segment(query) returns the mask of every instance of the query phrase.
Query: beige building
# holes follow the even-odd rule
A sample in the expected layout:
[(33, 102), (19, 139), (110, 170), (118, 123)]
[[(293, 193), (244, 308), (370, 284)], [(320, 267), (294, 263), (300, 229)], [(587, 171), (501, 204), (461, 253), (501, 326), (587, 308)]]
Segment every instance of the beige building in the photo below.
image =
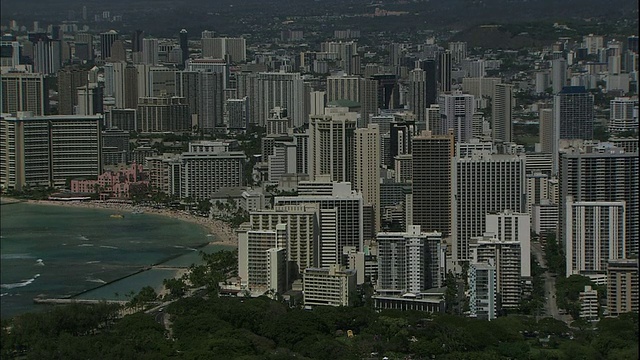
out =
[(376, 232), (380, 231), (380, 210), (379, 206), (380, 200), (380, 178), (379, 174), (381, 165), (380, 138), (379, 125), (375, 124), (369, 124), (368, 128), (360, 128), (355, 131), (355, 164), (354, 189), (362, 193), (364, 204), (373, 206)]
[(607, 307), (609, 316), (616, 316), (623, 313), (632, 312), (638, 312), (639, 296), (638, 259), (624, 259), (622, 260), (610, 260), (607, 269)]
[(351, 297), (356, 290), (356, 270), (348, 270), (344, 267), (340, 265), (335, 264), (328, 267), (330, 268), (307, 268), (304, 273), (303, 282), (303, 288), (304, 302), (305, 306), (348, 306)]
[(45, 78), (42, 74), (28, 73), (9, 73), (1, 75), (1, 100), (0, 113), (15, 114), (18, 112), (31, 112), (37, 116), (42, 116), (46, 114), (48, 110), (48, 94), (46, 90), (46, 83)]

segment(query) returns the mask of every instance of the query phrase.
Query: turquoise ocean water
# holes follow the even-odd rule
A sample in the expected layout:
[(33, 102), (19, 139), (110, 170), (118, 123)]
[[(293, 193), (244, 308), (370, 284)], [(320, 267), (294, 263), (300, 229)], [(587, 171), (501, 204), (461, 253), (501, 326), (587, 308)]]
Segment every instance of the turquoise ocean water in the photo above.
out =
[[(53, 297), (65, 297), (81, 293), (80, 298), (126, 299), (124, 295), (148, 285), (160, 290), (163, 279), (175, 275), (176, 269), (155, 269), (139, 272), (143, 268), (157, 264), (185, 267), (199, 260), (197, 248), (213, 240), (203, 227), (186, 222), (156, 215), (124, 213), (124, 218), (112, 218), (113, 210), (76, 208), (19, 203), (0, 205), (0, 301), (2, 318), (40, 309), (42, 305), (33, 305), (33, 298), (38, 296)], [(203, 248), (207, 252), (219, 251), (223, 246), (210, 245)], [(133, 273), (137, 274), (115, 282), (109, 283)]]

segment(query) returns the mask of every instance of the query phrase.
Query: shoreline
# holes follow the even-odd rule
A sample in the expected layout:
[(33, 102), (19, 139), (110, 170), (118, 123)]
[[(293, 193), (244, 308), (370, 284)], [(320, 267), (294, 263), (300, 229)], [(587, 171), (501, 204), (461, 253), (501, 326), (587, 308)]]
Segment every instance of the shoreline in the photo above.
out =
[(28, 200), (22, 201), (7, 197), (2, 197), (6, 200), (18, 202), (25, 202), (29, 204), (52, 206), (112, 210), (116, 212), (122, 212), (131, 213), (135, 210), (141, 209), (145, 214), (158, 215), (199, 225), (207, 230), (208, 233), (215, 236), (215, 240), (208, 242), (211, 244), (238, 247), (238, 242), (234, 230), (226, 223), (220, 220), (213, 219), (195, 216), (183, 211), (163, 209), (141, 206), (134, 206), (130, 204), (111, 203), (100, 201), (88, 201), (84, 202), (78, 201), (73, 201), (67, 202), (48, 200)]

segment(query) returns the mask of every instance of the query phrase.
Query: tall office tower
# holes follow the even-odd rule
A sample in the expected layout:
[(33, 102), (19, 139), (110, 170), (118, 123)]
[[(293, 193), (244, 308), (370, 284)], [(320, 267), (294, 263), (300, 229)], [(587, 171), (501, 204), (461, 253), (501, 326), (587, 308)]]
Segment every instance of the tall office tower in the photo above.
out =
[(202, 55), (204, 58), (223, 59), (228, 55), (230, 62), (237, 63), (246, 61), (246, 40), (243, 38), (202, 38)]
[[(102, 173), (101, 152), (101, 132), (102, 116), (81, 116), (73, 115), (35, 116), (27, 111), (13, 116), (0, 117), (0, 188), (21, 191), (23, 187), (34, 186), (64, 186), (69, 178), (86, 177), (96, 177)], [(72, 152), (68, 149), (72, 145)]]
[(103, 113), (103, 88), (96, 83), (90, 83), (86, 85), (78, 87), (76, 96), (77, 100), (77, 104), (74, 111), (76, 115), (95, 115)]
[(553, 116), (554, 116), (553, 109), (540, 109), (539, 114), (539, 140), (541, 148), (541, 152), (548, 153), (557, 154), (558, 150), (558, 146), (557, 141), (558, 137), (555, 133), (556, 129)]
[(610, 114), (609, 133), (616, 134), (627, 132), (634, 132), (638, 130), (639, 123), (638, 118), (639, 114), (638, 107), (638, 97), (630, 98), (625, 98), (617, 97), (610, 101)]
[(359, 101), (361, 106), (360, 121), (358, 124), (358, 127), (366, 127), (371, 121), (371, 117), (377, 115), (379, 107), (378, 98), (377, 81), (372, 79), (360, 79), (360, 88), (359, 86), (360, 99)]
[(111, 55), (109, 59), (109, 61), (116, 62), (124, 62), (127, 60), (126, 55), (126, 51), (124, 47), (124, 41), (119, 39), (115, 41), (114, 41), (111, 47)]
[(531, 255), (530, 235), (531, 221), (530, 215), (526, 213), (516, 213), (507, 209), (506, 211), (486, 215), (486, 233), (492, 234), (496, 240), (503, 243), (508, 242), (520, 243), (520, 248), (521, 258), (516, 262), (520, 264), (520, 271), (519, 276), (526, 278), (531, 276), (531, 263), (530, 259)]
[(78, 33), (74, 35), (75, 49), (75, 57), (81, 60), (87, 60), (85, 61), (93, 60), (94, 56), (93, 35), (86, 33)]
[(392, 109), (397, 108), (400, 104), (398, 82), (397, 76), (393, 74), (374, 74), (371, 78), (377, 82), (377, 94), (378, 98), (377, 103), (380, 108), (385, 109)]
[(426, 91), (425, 95), (426, 97), (425, 101), (426, 107), (429, 107), (430, 105), (437, 104), (437, 91), (438, 87), (437, 84), (438, 80), (436, 68), (436, 61), (433, 59), (427, 59), (425, 60), (421, 60), (421, 67), (425, 72)]
[[(327, 267), (331, 264), (347, 264), (347, 259), (343, 257), (345, 247), (354, 247), (356, 252), (363, 251), (363, 201), (362, 194), (351, 191), (351, 183), (331, 182), (329, 178), (323, 178), (316, 182), (299, 182), (299, 196), (292, 196), (276, 197), (273, 205), (300, 205), (314, 203), (320, 204), (320, 233), (318, 259), (319, 267)], [(312, 185), (309, 190), (301, 191), (307, 185)]]
[(264, 126), (271, 110), (276, 107), (287, 109), (288, 116), (291, 120), (293, 127), (298, 127), (307, 122), (307, 117), (304, 106), (304, 83), (301, 77), (300, 73), (267, 72), (257, 74), (257, 94), (247, 95), (251, 98), (257, 96), (257, 123), (260, 126)]
[[(312, 180), (321, 175), (329, 174), (333, 181), (345, 182), (349, 182), (353, 183), (354, 169), (354, 141), (356, 125), (356, 113), (345, 112), (341, 113), (336, 113), (319, 116), (311, 116), (309, 126), (309, 175)], [(342, 108), (343, 111), (347, 109)]]
[(508, 210), (516, 212), (524, 212), (525, 186), (525, 157), (518, 155), (499, 155), (479, 152), (463, 158), (457, 156), (455, 160), (452, 188), (453, 192), (452, 204), (453, 228), (453, 261), (469, 261), (469, 240), (473, 237), (482, 236), (486, 230), (485, 221), (486, 214)]
[(115, 99), (115, 107), (120, 108), (124, 108), (125, 98), (125, 73), (126, 63), (122, 62), (114, 62), (104, 64), (104, 72), (105, 84), (104, 95)]
[(67, 67), (58, 71), (58, 92), (59, 96), (58, 105), (58, 114), (63, 115), (70, 115), (74, 114), (74, 108), (77, 104), (77, 88), (88, 84), (88, 71), (73, 67)]
[(623, 260), (610, 260), (607, 269), (607, 307), (609, 316), (617, 316), (621, 314), (630, 312), (637, 313), (639, 309), (639, 288), (638, 263), (638, 259), (625, 259)]
[[(487, 263), (493, 260), (496, 268), (496, 283), (500, 301), (501, 308), (510, 309), (517, 309), (520, 305), (522, 297), (522, 287), (523, 279), (521, 274), (523, 266), (520, 259), (524, 257), (523, 244), (513, 240), (503, 240), (487, 232), (485, 236), (473, 237), (470, 242), (470, 264), (482, 264)], [(528, 260), (531, 254), (526, 254)]]
[(429, 289), (442, 286), (443, 269), (440, 267), (443, 257), (441, 244), (442, 240), (442, 234), (438, 232), (421, 232), (420, 225), (410, 225), (406, 232), (382, 232), (377, 234), (378, 248), (378, 278), (377, 289), (392, 290), (417, 294)]
[(381, 166), (380, 137), (379, 126), (376, 124), (369, 124), (367, 128), (360, 128), (355, 131), (355, 160), (354, 189), (362, 193), (364, 204), (372, 206), (376, 232), (380, 231), (380, 179), (379, 174)]
[(515, 106), (515, 99), (513, 96), (513, 85), (509, 84), (495, 84), (492, 107), (492, 135), (494, 141), (512, 142), (513, 133), (512, 124), (512, 113)]
[(604, 37), (599, 35), (590, 34), (588, 35), (583, 37), (583, 45), (587, 50), (588, 54), (598, 54), (598, 51), (604, 47)]
[(469, 298), (470, 316), (483, 320), (494, 320), (497, 316), (497, 309), (498, 305), (497, 296), (498, 292), (497, 287), (497, 283), (496, 268), (493, 261), (481, 264), (477, 263), (471, 263), (469, 267), (469, 273), (468, 277), (469, 287)]
[(426, 98), (426, 90), (427, 86), (426, 79), (426, 72), (420, 69), (413, 69), (409, 75), (409, 109), (415, 116), (416, 123), (419, 128), (426, 129), (426, 113), (427, 109)]
[(449, 52), (450, 52), (452, 56), (451, 57), (454, 65), (455, 64), (461, 64), (463, 60), (467, 58), (467, 43), (465, 42), (450, 42), (449, 45)]
[(249, 120), (249, 102), (247, 97), (239, 99), (230, 99), (226, 100), (226, 124), (229, 129), (240, 130), (245, 130), (248, 128)]
[(441, 119), (438, 128), (433, 133), (437, 135), (443, 135), (448, 134), (452, 129), (456, 142), (464, 143), (468, 142), (472, 138), (473, 122), (473, 114), (475, 113), (474, 98), (472, 95), (457, 93), (452, 94), (441, 94), (439, 97), (439, 107)]
[(143, 39), (142, 56), (142, 63), (148, 65), (159, 65), (159, 43), (158, 39), (152, 38)]
[(309, 115), (323, 115), (326, 101), (325, 100), (326, 96), (324, 91), (311, 91), (309, 95), (309, 100), (310, 106), (309, 111)]
[(43, 74), (45, 75), (54, 74), (60, 69), (62, 62), (62, 45), (60, 40), (52, 40), (46, 33), (34, 33), (28, 35), (29, 42), (31, 42), (33, 50), (33, 72)]
[(563, 244), (567, 244), (564, 232), (565, 206), (567, 200), (570, 195), (575, 202), (603, 201), (608, 202), (625, 202), (626, 220), (625, 253), (629, 257), (638, 255), (639, 224), (640, 220), (639, 211), (640, 204), (639, 189), (639, 170), (638, 153), (625, 153), (622, 149), (604, 146), (593, 148), (591, 153), (576, 151), (561, 154), (559, 178), (560, 186), (560, 201), (559, 236)]
[(567, 197), (565, 204), (564, 230), (565, 234), (566, 276), (577, 274), (583, 274), (603, 273), (607, 270), (608, 261), (627, 258), (625, 251), (625, 202), (585, 201), (574, 202), (572, 197)]
[(359, 88), (360, 78), (356, 76), (329, 76), (327, 79), (327, 87), (326, 91), (327, 99), (327, 103), (338, 100), (350, 100), (356, 102), (360, 102), (360, 97)]
[(101, 58), (104, 60), (111, 58), (111, 49), (114, 42), (119, 39), (119, 35), (117, 31), (111, 30), (100, 34), (100, 40)]
[(441, 119), (440, 112), (440, 108), (438, 104), (431, 104), (427, 110), (426, 108), (426, 129), (423, 129), (433, 133), (433, 134), (437, 133), (437, 129), (439, 129), (440, 119)]
[(211, 72), (198, 72), (198, 89), (197, 93), (198, 99), (198, 130), (207, 133), (213, 133), (216, 129), (224, 126), (224, 114), (223, 109), (224, 103), (223, 78), (222, 74)]
[(143, 47), (144, 31), (142, 30), (135, 30), (132, 34), (132, 40), (131, 38), (132, 46), (132, 52), (137, 53), (137, 52), (141, 52), (143, 51)]
[(150, 66), (152, 67), (148, 67), (148, 86), (149, 96), (157, 97), (170, 96), (175, 96), (176, 92), (175, 75), (176, 71), (174, 68)]
[(182, 29), (179, 33), (179, 43), (181, 51), (182, 56), (180, 68), (183, 68), (186, 60), (189, 59), (189, 52), (188, 33), (186, 29)]
[(309, 130), (307, 129), (302, 132), (298, 129), (294, 131), (293, 137), (296, 144), (296, 174), (309, 174)]
[(395, 43), (389, 43), (386, 47), (386, 48), (388, 52), (388, 57), (387, 62), (389, 66), (395, 67), (400, 66), (403, 49), (403, 44)]
[(639, 50), (639, 37), (636, 35), (632, 35), (627, 38), (627, 46), (628, 50), (636, 54), (638, 54)]
[(135, 66), (130, 64), (125, 67), (124, 72), (124, 107), (128, 109), (134, 109), (137, 107), (138, 95), (138, 72)]
[(562, 91), (562, 90), (567, 84), (567, 64), (565, 58), (561, 58), (552, 60), (551, 65), (552, 73), (551, 80), (552, 84), (553, 94), (557, 94)]
[(321, 52), (332, 53), (337, 54), (337, 60), (340, 60), (341, 68), (349, 75), (354, 75), (360, 71), (359, 67), (358, 69), (352, 68), (353, 63), (352, 61), (352, 57), (357, 54), (357, 43), (352, 41), (350, 42), (325, 42), (321, 43)]
[(452, 78), (451, 74), (452, 68), (452, 54), (448, 51), (445, 52), (440, 54), (439, 57), (439, 80), (438, 78), (439, 86), (439, 90), (442, 92), (451, 92)]
[(451, 218), (452, 178), (451, 167), (454, 154), (454, 140), (453, 135), (434, 135), (426, 130), (419, 136), (412, 138), (412, 147), (413, 211), (412, 223), (419, 226), (426, 231), (437, 231), (442, 233), (444, 237), (448, 237), (451, 232)]
[(559, 93), (554, 96), (554, 120), (556, 124), (557, 136), (556, 140), (563, 139), (578, 139), (589, 140), (593, 139), (594, 115), (594, 97), (584, 87), (578, 86), (564, 87)]
[(185, 98), (189, 107), (191, 114), (198, 114), (198, 106), (199, 73), (201, 72), (195, 71), (179, 71), (175, 73), (176, 79), (175, 81), (176, 85), (176, 95)]
[(137, 109), (137, 121), (138, 131), (146, 133), (187, 131), (191, 131), (191, 119), (188, 107), (184, 98), (178, 97), (144, 97), (139, 99)]
[(26, 111), (31, 112), (37, 116), (45, 115), (49, 109), (48, 92), (45, 78), (42, 74), (24, 73), (9, 73), (1, 75), (0, 80), (2, 85), (0, 95), (2, 99), (0, 109), (0, 113), (16, 114), (17, 112)]

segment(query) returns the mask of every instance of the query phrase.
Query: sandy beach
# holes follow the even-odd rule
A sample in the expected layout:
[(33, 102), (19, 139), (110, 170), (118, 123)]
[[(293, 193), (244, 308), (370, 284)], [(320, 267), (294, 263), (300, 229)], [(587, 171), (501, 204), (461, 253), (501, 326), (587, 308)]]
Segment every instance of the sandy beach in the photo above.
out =
[(135, 206), (128, 204), (104, 202), (105, 201), (61, 201), (39, 200), (28, 200), (27, 202), (32, 204), (69, 207), (78, 207), (98, 209), (107, 209), (112, 210), (117, 213), (129, 213), (135, 210), (141, 210), (148, 214), (152, 214), (164, 216), (200, 225), (207, 229), (209, 233), (215, 236), (215, 240), (211, 244), (234, 246), (238, 247), (237, 238), (233, 229), (226, 223), (219, 220), (201, 217), (192, 215), (184, 211), (152, 208), (148, 207)]

